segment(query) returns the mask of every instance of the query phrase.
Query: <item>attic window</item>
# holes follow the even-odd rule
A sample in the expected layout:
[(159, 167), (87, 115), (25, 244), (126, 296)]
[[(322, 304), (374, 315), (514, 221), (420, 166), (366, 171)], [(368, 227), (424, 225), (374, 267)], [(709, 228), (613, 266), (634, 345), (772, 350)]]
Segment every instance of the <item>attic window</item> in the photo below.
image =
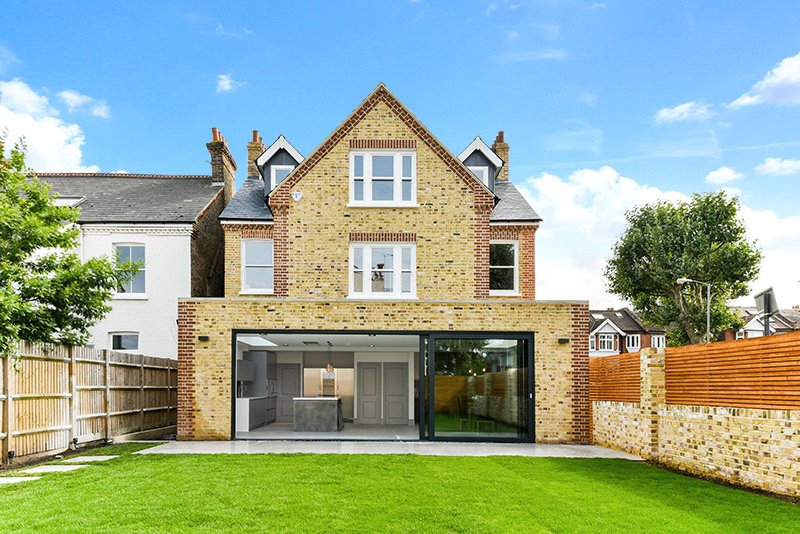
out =
[(482, 183), (488, 187), (489, 183), (488, 184), (489, 176), (489, 168), (486, 166), (468, 166), (468, 168)]
[(288, 176), (295, 167), (296, 166), (290, 165), (272, 165), (270, 172), (270, 190), (274, 189), (278, 185)]
[(591, 314), (594, 319), (599, 320), (600, 320), (604, 319), (604, 316), (602, 314), (594, 313), (592, 314)]
[(619, 311), (615, 312), (616, 313), (614, 314), (618, 317), (622, 318), (623, 316), (624, 315), (620, 312)]

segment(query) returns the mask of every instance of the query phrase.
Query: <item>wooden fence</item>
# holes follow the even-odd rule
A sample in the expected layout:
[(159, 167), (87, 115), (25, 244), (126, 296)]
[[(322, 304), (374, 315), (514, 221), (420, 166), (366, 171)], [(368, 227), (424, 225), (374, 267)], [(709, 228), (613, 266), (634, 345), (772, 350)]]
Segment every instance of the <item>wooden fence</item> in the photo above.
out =
[(21, 357), (16, 363), (10, 358), (0, 360), (0, 461), (7, 462), (9, 450), (19, 457), (64, 450), (72, 443), (84, 443), (140, 433), (175, 433), (177, 418), (177, 361), (149, 356), (83, 348), (21, 343), (19, 349)]
[(589, 365), (589, 387), (590, 401), (640, 402), (640, 354), (636, 352), (598, 358), (590, 358)]
[(666, 404), (741, 407), (746, 408), (789, 410), (800, 410), (800, 332), (749, 339), (667, 349), (665, 360)]

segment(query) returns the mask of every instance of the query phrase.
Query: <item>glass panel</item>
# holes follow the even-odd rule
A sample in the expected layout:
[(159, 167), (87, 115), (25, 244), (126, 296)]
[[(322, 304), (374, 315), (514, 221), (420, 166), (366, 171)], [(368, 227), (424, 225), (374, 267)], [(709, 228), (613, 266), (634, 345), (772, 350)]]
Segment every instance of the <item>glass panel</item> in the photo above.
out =
[(245, 289), (273, 289), (273, 267), (245, 267)]
[(490, 266), (514, 266), (514, 254), (515, 244), (490, 244)]
[(363, 253), (364, 251), (362, 247), (354, 247), (353, 252), (353, 263), (354, 261), (353, 269), (358, 270), (363, 269), (364, 264), (363, 257)]
[(138, 334), (120, 334), (112, 336), (112, 350), (138, 350)]
[(401, 291), (404, 293), (411, 293), (411, 272), (401, 272)]
[(118, 264), (124, 263), (130, 260), (130, 246), (118, 246), (116, 247), (118, 259)]
[(358, 271), (353, 273), (353, 293), (363, 293), (363, 271)]
[(357, 154), (354, 158), (354, 177), (364, 177), (363, 168), (363, 156)]
[(288, 175), (291, 171), (291, 169), (276, 169), (274, 170), (275, 180), (275, 186), (276, 186), (282, 182)]
[(393, 275), (392, 271), (373, 271), (371, 277), (371, 291), (374, 293), (389, 293), (393, 292)]
[(388, 247), (377, 247), (372, 249), (371, 267), (374, 269), (393, 269), (393, 249)]
[(134, 277), (131, 282), (130, 287), (130, 291), (133, 293), (145, 293), (145, 274), (143, 271), (139, 271)]
[(394, 182), (391, 180), (373, 180), (372, 185), (372, 200), (378, 201), (387, 200), (389, 201), (394, 200)]
[(363, 180), (354, 180), (354, 192), (353, 199), (359, 201), (364, 200), (364, 184)]
[[(144, 263), (145, 257), (145, 246), (130, 246), (130, 258), (132, 262), (140, 262)], [(141, 266), (144, 267), (144, 265)]]
[(412, 201), (412, 182), (409, 180), (402, 180), (402, 201)]
[(407, 247), (403, 247), (401, 250), (401, 268), (404, 270), (412, 270), (411, 259), (411, 248)]
[(394, 156), (374, 155), (372, 158), (372, 177), (394, 177)]
[(528, 429), (528, 378), (526, 341), (522, 339), (462, 338), (444, 338), (433, 337), (433, 367), (434, 391), (432, 400), (434, 415), (433, 421), (435, 437), (476, 439), (491, 438), (520, 440), (527, 439)]
[(246, 265), (272, 265), (273, 261), (273, 245), (271, 241), (245, 241), (245, 261)]
[(412, 174), (412, 157), (408, 155), (402, 156), (402, 176), (411, 178)]
[(514, 268), (490, 268), (490, 290), (503, 290), (514, 291)]

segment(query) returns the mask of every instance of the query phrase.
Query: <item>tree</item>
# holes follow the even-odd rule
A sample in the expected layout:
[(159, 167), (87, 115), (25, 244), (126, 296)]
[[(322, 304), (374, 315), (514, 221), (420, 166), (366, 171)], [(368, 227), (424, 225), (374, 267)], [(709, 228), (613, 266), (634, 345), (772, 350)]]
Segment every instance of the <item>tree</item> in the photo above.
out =
[(15, 355), (17, 340), (24, 340), (75, 345), (85, 343), (88, 337), (88, 329), (110, 311), (108, 303), (116, 287), (130, 278), (139, 266), (128, 263), (119, 266), (109, 258), (92, 258), (83, 263), (73, 251), (77, 244), (78, 231), (75, 225), (80, 214), (77, 209), (55, 205), (47, 184), (39, 180), (25, 165), (25, 145), (17, 144), (6, 157), (4, 136), (0, 136), (0, 357)]
[(684, 277), (712, 284), (711, 295), (711, 329), (714, 334), (730, 327), (741, 327), (741, 320), (727, 307), (727, 301), (748, 294), (748, 284), (758, 275), (761, 252), (745, 239), (745, 227), (737, 217), (739, 206), (738, 198), (728, 198), (724, 192), (693, 195), (692, 201), (676, 203), (661, 202), (638, 207), (626, 213), (627, 228), (615, 247), (605, 269), (609, 290), (630, 302), (646, 322), (666, 328), (670, 345), (702, 342), (706, 331), (706, 287), (695, 283), (677, 284), (676, 279)]

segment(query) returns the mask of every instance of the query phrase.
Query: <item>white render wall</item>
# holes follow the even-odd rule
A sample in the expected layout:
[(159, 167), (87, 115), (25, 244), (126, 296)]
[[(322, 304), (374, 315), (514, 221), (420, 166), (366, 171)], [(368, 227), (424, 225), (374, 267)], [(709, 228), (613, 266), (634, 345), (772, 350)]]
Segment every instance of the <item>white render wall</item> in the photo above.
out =
[(80, 252), (82, 259), (103, 255), (114, 258), (114, 244), (143, 244), (145, 248), (145, 283), (146, 293), (142, 295), (117, 295), (111, 300), (112, 311), (91, 330), (91, 342), (97, 349), (111, 349), (111, 332), (136, 332), (140, 335), (138, 352), (149, 355), (177, 359), (177, 298), (191, 296), (191, 224), (179, 225), (121, 225), (110, 225), (81, 225)]

